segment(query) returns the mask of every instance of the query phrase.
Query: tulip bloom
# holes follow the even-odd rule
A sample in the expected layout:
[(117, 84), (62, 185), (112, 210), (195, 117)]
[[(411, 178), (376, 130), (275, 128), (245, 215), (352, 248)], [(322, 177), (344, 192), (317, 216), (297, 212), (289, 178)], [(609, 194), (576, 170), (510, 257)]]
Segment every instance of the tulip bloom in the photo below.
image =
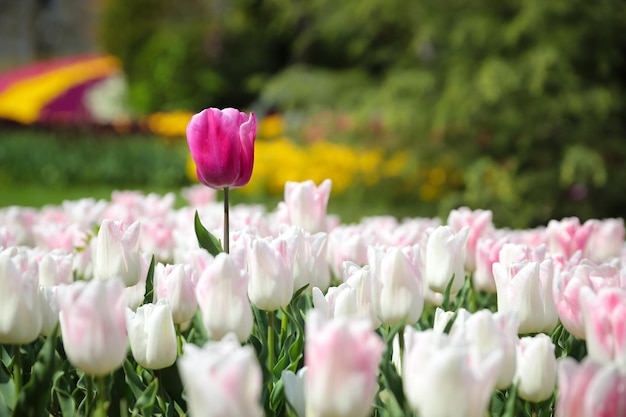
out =
[(388, 325), (393, 326), (403, 322), (409, 325), (416, 323), (422, 313), (424, 305), (422, 277), (417, 269), (412, 263), (408, 255), (403, 252), (401, 248), (393, 247), (386, 250), (380, 248), (370, 247), (368, 255), (369, 264), (372, 269), (374, 301), (374, 306), (380, 320)]
[(518, 314), (519, 322), (519, 333), (550, 332), (557, 325), (558, 317), (553, 298), (553, 283), (554, 269), (552, 260), (548, 259), (540, 263), (525, 261), (521, 263), (513, 263), (506, 266), (499, 262), (493, 264), (493, 269), (497, 293), (498, 312), (504, 313), (514, 311)]
[(203, 323), (209, 337), (214, 340), (222, 339), (228, 333), (235, 333), (239, 341), (243, 342), (250, 336), (253, 326), (253, 317), (250, 303), (247, 296), (248, 276), (244, 271), (240, 270), (232, 255), (221, 252), (210, 265), (205, 269), (200, 278), (195, 290), (197, 302), (202, 313)]
[(464, 265), (466, 254), (466, 246), (469, 235), (470, 228), (466, 226), (458, 232), (454, 232), (450, 226), (438, 226), (427, 234), (420, 246), (422, 251), (421, 257), (423, 272), (423, 277), (433, 291), (443, 293), (452, 279), (451, 294), (455, 294), (463, 287), (465, 280), (465, 272)]
[(326, 322), (319, 312), (312, 310), (307, 316), (305, 334), (305, 365), (307, 369), (305, 377), (307, 417), (364, 417), (370, 414), (377, 387), (378, 369), (385, 346), (381, 338), (371, 329), (371, 325), (365, 320), (334, 319)]
[(192, 319), (196, 311), (198, 306), (195, 293), (196, 282), (195, 281), (195, 271), (191, 265), (184, 264), (168, 265), (159, 263), (155, 266), (154, 275), (154, 301), (162, 300), (167, 300), (172, 310), (173, 319), (175, 324), (182, 324)]
[(288, 253), (289, 242), (281, 238), (270, 240), (259, 238), (253, 238), (248, 252), (247, 267), (250, 278), (248, 284), (248, 295), (251, 303), (261, 310), (274, 311), (287, 306), (292, 299), (294, 282), (292, 269), (290, 265), (292, 254)]
[(245, 113), (233, 108), (226, 108), (222, 110), (214, 108), (208, 108), (193, 116), (186, 128), (187, 141), (193, 161), (196, 165), (197, 176), (201, 183), (213, 189), (235, 188), (243, 186), (248, 183), (252, 174), (254, 158), (254, 145), (257, 127), (257, 120), (254, 113), (250, 113), (249, 118)]
[(581, 363), (577, 363), (573, 358), (567, 357), (558, 360), (558, 394), (556, 406), (556, 417), (585, 417), (608, 416), (619, 416), (626, 415), (626, 398), (623, 394), (626, 389), (626, 375), (616, 364), (612, 363), (603, 366), (588, 357), (584, 358)]
[(582, 311), (588, 356), (603, 364), (613, 361), (622, 366), (626, 366), (626, 290), (619, 288), (602, 288), (596, 294), (589, 288), (583, 287), (579, 294)]
[(0, 252), (0, 344), (20, 344), (29, 343), (36, 340), (42, 328), (42, 316), (38, 288), (38, 265), (34, 258), (29, 257), (27, 253), (18, 253), (15, 248), (10, 248)]
[(234, 334), (229, 334), (218, 342), (208, 342), (201, 348), (192, 344), (185, 344), (184, 353), (179, 359), (178, 363), (181, 379), (187, 395), (188, 412), (191, 416), (218, 417), (260, 417), (264, 414), (260, 404), (263, 381), (262, 372), (253, 348), (249, 345), (241, 346)]
[(429, 330), (422, 332), (407, 326), (405, 333), (406, 349), (404, 353), (402, 375), (404, 393), (411, 408), (422, 416), (435, 417), (460, 416), (467, 417), (481, 417), (485, 415), (491, 396), (496, 384), (503, 354), (502, 349), (495, 349), (483, 355), (461, 338), (455, 337)]
[(518, 385), (518, 392), (520, 397), (528, 401), (535, 402), (541, 402), (551, 397), (554, 391), (556, 383), (557, 373), (557, 366), (555, 354), (555, 347), (548, 335), (541, 333), (531, 337), (524, 337), (520, 339), (517, 352), (517, 363), (516, 374), (514, 380)]
[(167, 301), (162, 301), (155, 304), (145, 304), (139, 307), (136, 312), (127, 309), (127, 325), (131, 351), (138, 364), (147, 369), (161, 369), (170, 366), (177, 360), (177, 345), (176, 334), (172, 317), (172, 313)]
[(299, 226), (309, 233), (326, 232), (328, 228), (327, 225), (327, 206), (331, 191), (332, 183), (331, 179), (326, 179), (318, 186), (311, 180), (300, 182), (287, 181), (285, 184), (284, 199), (281, 209), (286, 210), (286, 214), (289, 224)]
[(94, 266), (94, 275), (96, 279), (105, 280), (116, 278), (121, 278), (127, 287), (133, 286), (139, 282), (141, 273), (141, 256), (139, 250), (139, 246), (140, 222), (135, 222), (125, 230), (122, 222), (106, 219), (102, 221), (98, 232), (93, 260)]
[(476, 253), (478, 240), (482, 237), (488, 235), (494, 228), (492, 220), (493, 215), (491, 210), (480, 210), (482, 209), (472, 210), (467, 207), (461, 207), (450, 212), (446, 223), (457, 233), (467, 226), (470, 228), (469, 235), (466, 248), (465, 269), (473, 272), (476, 268)]
[(59, 298), (59, 303), (61, 308), (59, 318), (63, 344), (68, 359), (73, 365), (94, 376), (104, 376), (121, 366), (126, 356), (128, 339), (126, 331), (126, 302), (123, 291), (124, 287), (120, 279), (105, 280), (79, 281), (65, 287)]

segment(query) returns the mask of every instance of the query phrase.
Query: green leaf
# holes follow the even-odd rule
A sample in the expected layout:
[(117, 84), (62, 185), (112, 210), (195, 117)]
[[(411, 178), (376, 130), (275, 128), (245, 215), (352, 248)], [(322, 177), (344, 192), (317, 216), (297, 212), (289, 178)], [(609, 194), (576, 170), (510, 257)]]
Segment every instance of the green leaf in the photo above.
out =
[(156, 396), (158, 389), (158, 379), (154, 379), (146, 388), (137, 399), (135, 405), (135, 409), (143, 411), (144, 416), (147, 410), (153, 407), (156, 401)]
[(153, 280), (154, 280), (155, 259), (154, 254), (151, 259), (151, 260), (147, 274), (146, 283), (146, 290), (144, 299), (143, 304), (148, 304), (152, 302), (153, 298), (154, 284)]
[(517, 389), (517, 384), (515, 384), (509, 389), (508, 396), (505, 401), (505, 408), (504, 412), (503, 417), (516, 417), (516, 411)]
[(196, 209), (194, 221), (194, 226), (197, 239), (200, 247), (206, 249), (211, 255), (215, 256), (223, 251), (220, 241), (203, 226), (199, 218), (198, 213)]
[(57, 324), (42, 346), (37, 356), (37, 360), (33, 366), (30, 380), (23, 387), (17, 399), (16, 407), (13, 412), (13, 416), (26, 417), (30, 416), (37, 417), (47, 414), (46, 410), (49, 404), (51, 399), (49, 394), (52, 387), (54, 374), (58, 366), (55, 349), (57, 342), (59, 333)]
[(276, 412), (279, 407), (284, 404), (284, 387), (282, 378), (279, 378), (274, 385), (271, 393), (270, 394), (270, 409), (275, 412)]
[[(9, 410), (13, 409), (15, 405), (15, 388), (11, 373), (10, 373), (3, 362), (0, 362), (0, 415), (2, 416), (9, 415)], [(4, 347), (0, 347), (3, 351), (4, 351)]]

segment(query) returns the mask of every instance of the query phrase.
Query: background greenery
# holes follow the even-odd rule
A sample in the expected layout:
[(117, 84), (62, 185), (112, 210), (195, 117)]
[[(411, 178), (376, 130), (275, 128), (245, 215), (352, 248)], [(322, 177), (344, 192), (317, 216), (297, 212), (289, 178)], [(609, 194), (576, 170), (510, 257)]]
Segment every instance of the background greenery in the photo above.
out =
[[(366, 208), (376, 204), (392, 213), (446, 216), (450, 209), (462, 205), (493, 210), (497, 225), (520, 227), (544, 224), (550, 219), (574, 215), (584, 218), (623, 217), (626, 149), (626, 106), (626, 2), (605, 1), (556, 0), (549, 2), (430, 0), (265, 0), (190, 0), (183, 6), (175, 0), (107, 0), (99, 29), (104, 49), (121, 59), (128, 81), (129, 102), (137, 115), (178, 109), (194, 112), (203, 108), (233, 106), (255, 110), (259, 116), (280, 114), (285, 124), (284, 136), (305, 150), (319, 142), (373, 149), (384, 148), (387, 156), (399, 151), (409, 155), (402, 179), (372, 186), (355, 180), (350, 203)], [(8, 132), (0, 143), (0, 181), (6, 184), (108, 184), (118, 187), (179, 187), (189, 183), (184, 176), (184, 146), (172, 147), (157, 137), (147, 140), (131, 136), (116, 140), (86, 131), (82, 140), (56, 141), (68, 132), (48, 133), (49, 142), (36, 143)], [(275, 199), (277, 194), (256, 192), (254, 199)], [(329, 150), (327, 164), (332, 168), (335, 151)], [(28, 151), (20, 157), (19, 147)]]
[[(416, 188), (436, 202), (439, 215), (460, 204), (493, 209), (497, 222), (513, 226), (541, 224), (549, 219), (578, 214), (581, 218), (622, 216), (625, 198), (620, 190), (626, 178), (623, 166), (626, 156), (625, 139), (626, 3), (609, 0), (590, 2), (575, 0), (534, 1), (386, 0), (269, 0), (262, 2), (247, 0), (196, 0), (182, 8), (176, 1), (148, 0), (110, 0), (102, 28), (104, 45), (122, 60), (130, 82), (130, 96), (138, 112), (173, 107), (194, 110), (209, 106), (234, 106), (277, 111), (287, 116), (294, 140), (310, 140), (310, 130), (316, 126), (324, 138), (340, 142), (366, 144), (383, 143), (390, 149), (403, 147), (412, 151), (415, 166), (427, 173), (436, 169), (435, 182), (426, 175)], [(323, 131), (329, 112), (336, 118), (330, 129)], [(138, 22), (136, 10), (148, 11)]]

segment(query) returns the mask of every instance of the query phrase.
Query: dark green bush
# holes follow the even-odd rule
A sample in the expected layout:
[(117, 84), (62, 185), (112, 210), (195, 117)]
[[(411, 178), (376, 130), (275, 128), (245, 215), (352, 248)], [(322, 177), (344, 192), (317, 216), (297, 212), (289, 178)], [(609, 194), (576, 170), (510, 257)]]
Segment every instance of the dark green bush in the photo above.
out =
[(168, 143), (159, 138), (136, 135), (121, 136), (112, 134), (71, 134), (22, 129), (4, 131), (0, 140), (0, 184), (30, 184), (34, 183), (59, 186), (68, 185), (107, 185), (119, 187), (139, 187), (143, 186), (172, 187), (189, 184), (185, 174), (186, 159), (188, 152), (187, 146), (184, 140)]

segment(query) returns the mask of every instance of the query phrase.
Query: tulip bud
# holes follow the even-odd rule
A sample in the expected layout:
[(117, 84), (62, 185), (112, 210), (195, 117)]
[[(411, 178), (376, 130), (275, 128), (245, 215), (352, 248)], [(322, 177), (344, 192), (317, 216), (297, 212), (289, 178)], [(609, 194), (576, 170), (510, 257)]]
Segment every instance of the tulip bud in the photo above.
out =
[(331, 179), (326, 179), (317, 187), (314, 182), (310, 180), (298, 183), (298, 182), (287, 181), (285, 184), (284, 206), (289, 224), (299, 226), (309, 233), (326, 232), (328, 228), (326, 219), (327, 213), (327, 206), (331, 191), (332, 183)]
[(0, 344), (25, 344), (36, 340), (42, 328), (42, 315), (38, 287), (38, 263), (26, 253), (20, 253), (13, 247), (0, 252)]
[(226, 335), (221, 341), (207, 343), (201, 348), (191, 344), (185, 344), (184, 353), (177, 362), (183, 384), (186, 392), (188, 409), (191, 416), (216, 417), (260, 417), (264, 414), (260, 403), (263, 380), (262, 373), (253, 348), (247, 345), (242, 347), (234, 334)]
[(541, 402), (551, 397), (555, 389), (557, 374), (557, 367), (555, 353), (555, 347), (550, 338), (545, 334), (541, 333), (531, 337), (525, 337), (521, 338), (518, 345), (516, 374), (514, 380), (518, 385), (518, 393), (521, 398), (533, 402)]
[(254, 158), (254, 145), (257, 127), (257, 120), (254, 113), (250, 113), (249, 117), (244, 113), (232, 108), (226, 108), (222, 110), (214, 108), (208, 108), (193, 116), (186, 128), (187, 140), (191, 155), (196, 167), (197, 176), (200, 182), (211, 188), (217, 189), (242, 187), (248, 183), (252, 174)]
[(138, 242), (140, 230), (140, 224), (135, 222), (125, 230), (122, 222), (105, 219), (102, 223), (98, 232), (93, 260), (94, 266), (94, 275), (96, 279), (105, 280), (116, 278), (121, 278), (127, 287), (132, 286), (138, 283), (141, 277), (141, 256), (138, 247)]
[(128, 340), (126, 330), (126, 302), (123, 292), (124, 288), (121, 279), (106, 280), (78, 281), (64, 288), (59, 297), (59, 302), (61, 309), (59, 317), (64, 349), (70, 362), (90, 375), (103, 376), (111, 372), (121, 366), (126, 356)]
[(42, 255), (39, 261), (39, 285), (48, 286), (50, 287), (61, 284), (71, 284), (73, 281), (73, 257), (72, 253), (61, 250), (53, 250)]
[(319, 312), (312, 310), (307, 316), (306, 324), (305, 355), (305, 365), (307, 369), (305, 377), (307, 417), (364, 417), (370, 414), (377, 388), (378, 368), (385, 346), (381, 338), (371, 329), (371, 325), (365, 320), (338, 318), (326, 322)]
[(244, 342), (250, 336), (253, 325), (253, 318), (250, 303), (247, 296), (248, 286), (248, 275), (243, 271), (239, 269), (231, 254), (219, 253), (212, 263), (208, 265), (202, 274), (195, 289), (197, 302), (202, 313), (203, 323), (209, 337), (214, 340), (220, 340), (227, 334), (232, 332), (236, 334), (239, 341)]
[(560, 254), (567, 258), (572, 257), (575, 252), (580, 251), (586, 256), (588, 246), (587, 244), (594, 228), (594, 222), (588, 221), (581, 225), (580, 220), (574, 216), (560, 220), (550, 220), (547, 226), (546, 232), (548, 240), (548, 250), (553, 254)]
[(288, 249), (293, 257), (292, 261), (294, 280), (294, 292), (307, 285), (311, 288), (317, 287), (324, 291), (329, 287), (331, 279), (330, 272), (330, 268), (326, 257), (327, 249), (327, 234), (322, 232), (314, 234), (307, 233), (301, 227), (295, 226), (281, 229), (280, 237), (288, 240), (293, 247)]
[(172, 311), (174, 323), (181, 324), (191, 320), (197, 309), (198, 305), (195, 290), (194, 274), (196, 273), (191, 265), (184, 264), (168, 265), (159, 263), (155, 266), (154, 275), (154, 300), (167, 300)]
[(164, 299), (155, 304), (145, 304), (139, 307), (135, 313), (128, 308), (126, 319), (131, 352), (138, 364), (147, 369), (161, 369), (171, 366), (177, 359), (177, 342), (171, 309)]

